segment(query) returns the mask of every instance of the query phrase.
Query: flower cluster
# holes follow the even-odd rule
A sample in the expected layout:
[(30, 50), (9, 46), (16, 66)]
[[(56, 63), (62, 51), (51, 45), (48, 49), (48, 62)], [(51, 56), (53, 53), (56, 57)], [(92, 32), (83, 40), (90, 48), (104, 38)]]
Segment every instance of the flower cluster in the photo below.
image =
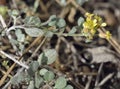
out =
[(111, 36), (111, 33), (108, 31), (106, 31), (105, 34), (100, 33), (99, 36), (99, 37), (103, 38), (107, 38), (105, 39), (109, 40)]
[(93, 39), (94, 36), (97, 31), (98, 28), (101, 27), (105, 27), (106, 25), (106, 23), (104, 23), (101, 17), (97, 15), (88, 13), (86, 13), (85, 16), (86, 16), (86, 20), (83, 24), (83, 28), (82, 33), (86, 38), (90, 40)]

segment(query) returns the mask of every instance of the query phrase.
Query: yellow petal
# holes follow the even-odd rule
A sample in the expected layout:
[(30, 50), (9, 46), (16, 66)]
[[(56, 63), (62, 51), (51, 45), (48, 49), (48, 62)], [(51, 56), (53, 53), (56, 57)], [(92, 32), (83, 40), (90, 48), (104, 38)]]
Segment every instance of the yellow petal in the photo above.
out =
[(106, 39), (108, 39), (109, 40), (111, 36), (111, 33), (108, 31), (106, 31)]
[(97, 20), (95, 19), (94, 18), (93, 23), (97, 23)]
[(99, 33), (99, 37), (101, 38), (105, 38), (105, 34)]
[(101, 26), (104, 27), (108, 24), (105, 23), (102, 23)]

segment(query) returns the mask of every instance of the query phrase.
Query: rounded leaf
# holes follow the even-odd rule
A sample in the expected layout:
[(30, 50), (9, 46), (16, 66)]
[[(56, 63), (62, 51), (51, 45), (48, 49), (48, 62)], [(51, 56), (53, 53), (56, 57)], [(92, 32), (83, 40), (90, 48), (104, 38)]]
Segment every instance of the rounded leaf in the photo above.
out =
[(50, 31), (47, 31), (45, 35), (45, 36), (50, 38), (51, 37), (55, 34), (54, 33)]
[(44, 78), (46, 81), (50, 81), (54, 79), (55, 76), (53, 72), (49, 71), (47, 71), (44, 76)]
[(47, 24), (50, 26), (55, 26), (56, 22), (57, 21), (51, 21)]
[(17, 36), (17, 41), (22, 42), (24, 42), (25, 38), (25, 36), (20, 29), (16, 29), (18, 30), (15, 30), (16, 38)]
[(25, 77), (23, 72), (22, 72), (20, 73), (16, 76), (14, 76), (11, 80), (11, 84), (16, 85), (22, 82), (22, 80), (23, 82)]
[(34, 76), (35, 72), (38, 70), (39, 64), (37, 61), (32, 61), (34, 62), (31, 62), (29, 66), (28, 73), (30, 76)]
[(56, 19), (56, 15), (52, 15), (49, 17), (49, 21), (57, 20)]
[(46, 53), (41, 53), (38, 58), (39, 65), (46, 65), (48, 60), (48, 57), (44, 54)]
[(39, 64), (37, 61), (33, 61), (31, 64), (32, 70), (35, 71), (38, 69), (39, 65)]
[(69, 32), (68, 34), (73, 34), (77, 31), (76, 27), (73, 27)]
[(79, 18), (77, 24), (78, 22), (78, 26), (81, 26), (84, 21), (84, 19), (85, 18), (81, 17)]
[(30, 25), (39, 27), (41, 23), (41, 19), (40, 21), (39, 17), (31, 16), (30, 17), (26, 17), (24, 20), (25, 25), (31, 26)]
[(61, 18), (61, 19), (58, 20), (57, 25), (59, 28), (65, 27), (66, 25), (66, 24), (65, 20)]
[(54, 88), (60, 89), (65, 88), (66, 84), (67, 84), (67, 80), (63, 77), (60, 77), (56, 80)]
[(51, 64), (57, 59), (58, 55), (55, 49), (48, 49), (43, 52), (45, 53), (41, 53), (38, 58), (38, 61), (40, 65), (44, 63), (42, 62), (47, 62), (47, 64)]
[(30, 83), (27, 89), (34, 89), (34, 81), (30, 81)]
[(13, 15), (11, 16), (18, 16), (19, 15), (19, 11), (14, 9), (11, 14)]
[(74, 89), (71, 85), (67, 85), (64, 89)]
[(35, 87), (38, 88), (39, 88), (42, 82), (43, 82), (43, 78), (41, 77), (40, 76), (36, 71), (35, 76)]
[(43, 74), (44, 76), (47, 71), (48, 73), (48, 70), (44, 68), (40, 70), (39, 73), (39, 74), (43, 76)]
[(25, 28), (25, 30), (26, 34), (27, 34), (32, 37), (44, 36), (42, 35), (44, 35), (44, 31), (38, 28)]

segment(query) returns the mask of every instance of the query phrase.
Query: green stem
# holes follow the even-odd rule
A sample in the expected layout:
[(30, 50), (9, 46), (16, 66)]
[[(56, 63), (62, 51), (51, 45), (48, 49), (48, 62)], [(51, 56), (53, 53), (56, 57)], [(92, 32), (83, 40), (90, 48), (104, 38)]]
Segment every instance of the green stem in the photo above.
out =
[(62, 33), (63, 34), (57, 33), (53, 33), (60, 36), (75, 36), (73, 37), (84, 36), (81, 34), (74, 34)]

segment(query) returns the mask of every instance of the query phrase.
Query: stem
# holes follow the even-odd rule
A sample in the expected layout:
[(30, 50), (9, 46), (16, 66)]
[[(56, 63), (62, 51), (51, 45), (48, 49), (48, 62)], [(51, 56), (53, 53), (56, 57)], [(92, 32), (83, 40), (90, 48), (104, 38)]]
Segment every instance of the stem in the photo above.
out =
[(74, 34), (62, 33), (63, 34), (59, 33), (53, 33), (59, 36), (75, 36), (73, 37), (84, 36), (81, 34)]
[(19, 65), (27, 69), (30, 67), (26, 65), (21, 62), (18, 61), (13, 57), (4, 52), (5, 51), (0, 50), (0, 53), (4, 55)]

